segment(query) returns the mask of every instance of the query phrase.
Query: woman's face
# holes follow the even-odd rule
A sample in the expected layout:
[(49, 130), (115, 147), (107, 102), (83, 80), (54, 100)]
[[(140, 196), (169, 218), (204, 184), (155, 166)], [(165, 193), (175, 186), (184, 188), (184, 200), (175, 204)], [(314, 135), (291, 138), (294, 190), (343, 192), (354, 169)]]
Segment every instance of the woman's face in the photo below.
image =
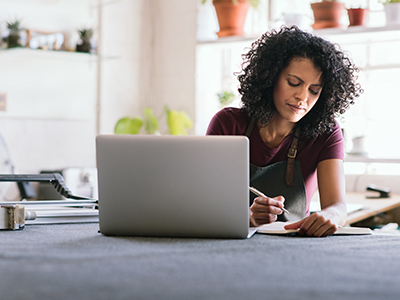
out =
[(273, 98), (274, 104), (277, 110), (277, 114), (274, 117), (282, 118), (292, 123), (296, 123), (300, 120), (310, 111), (317, 101), (320, 95), (322, 88), (322, 72), (317, 68), (316, 68), (311, 60), (304, 58), (295, 58), (290, 63), (280, 74), (273, 92)]

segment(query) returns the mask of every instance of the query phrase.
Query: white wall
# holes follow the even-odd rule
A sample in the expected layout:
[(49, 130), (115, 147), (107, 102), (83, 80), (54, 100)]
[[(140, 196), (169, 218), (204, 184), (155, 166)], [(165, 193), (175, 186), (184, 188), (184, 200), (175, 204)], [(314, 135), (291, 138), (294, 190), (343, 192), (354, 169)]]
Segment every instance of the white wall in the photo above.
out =
[[(44, 169), (55, 169), (73, 166), (94, 166), (94, 146), (93, 137), (95, 133), (96, 74), (97, 68), (96, 60), (87, 55), (35, 50), (18, 49), (0, 51), (0, 93), (7, 94), (7, 106), (6, 111), (0, 113), (0, 132), (6, 140), (16, 168), (19, 173), (34, 173)], [(91, 5), (91, 1), (64, 0), (54, 1), (36, 1), (16, 0), (14, 1), (0, 1), (0, 19), (2, 31), (5, 34), (5, 22), (21, 18), (23, 27), (34, 30), (49, 31), (64, 31), (67, 36), (72, 36), (72, 42), (77, 43), (77, 29), (86, 26), (95, 26), (97, 15)]]
[(101, 133), (111, 133), (118, 119), (125, 116), (141, 115), (144, 108), (151, 107), (159, 119), (162, 132), (166, 132), (164, 106), (168, 105), (170, 109), (185, 110), (194, 121), (195, 98), (194, 94), (196, 37), (196, 26), (197, 0), (184, 1), (178, 0), (126, 0), (103, 8), (103, 53), (120, 56), (120, 59), (103, 61), (102, 68), (102, 94)]
[(101, 67), (101, 96), (100, 133), (112, 133), (117, 120), (126, 116), (133, 116), (140, 113), (142, 104), (148, 97), (148, 90), (149, 70), (146, 65), (149, 61), (151, 31), (150, 27), (151, 23), (148, 18), (150, 7), (150, 1), (142, 0), (123, 0), (104, 6), (102, 10), (102, 36), (101, 51), (104, 56)]
[[(142, 113), (143, 108), (151, 107), (164, 123), (164, 104), (172, 109), (185, 110), (194, 121), (195, 115), (195, 83), (196, 19), (198, 0), (135, 0), (103, 1), (99, 12), (98, 0), (0, 0), (0, 21), (4, 33), (5, 22), (20, 18), (26, 28), (47, 31), (63, 31), (77, 39), (76, 29), (85, 26), (95, 27), (101, 62), (98, 66), (96, 58), (85, 55), (43, 51), (29, 52), (17, 50), (0, 52), (0, 93), (7, 93), (7, 111), (0, 113), (0, 129), (10, 149), (14, 163), (19, 173), (35, 173), (41, 170), (50, 170), (71, 167), (95, 167), (95, 137), (97, 133), (112, 133), (118, 119), (128, 115), (132, 117)], [(99, 104), (99, 116), (96, 111)], [(96, 22), (101, 17), (102, 23)]]
[[(195, 121), (195, 70), (196, 48), (196, 20), (198, 0), (152, 0), (153, 5), (152, 14), (152, 19), (154, 24), (153, 33), (152, 48), (154, 52), (154, 59), (152, 63), (153, 77), (151, 80), (151, 89), (152, 93), (148, 103), (154, 108), (156, 115), (163, 115), (164, 105), (168, 105), (170, 109), (186, 111), (194, 123)], [(195, 132), (192, 128), (191, 132)]]

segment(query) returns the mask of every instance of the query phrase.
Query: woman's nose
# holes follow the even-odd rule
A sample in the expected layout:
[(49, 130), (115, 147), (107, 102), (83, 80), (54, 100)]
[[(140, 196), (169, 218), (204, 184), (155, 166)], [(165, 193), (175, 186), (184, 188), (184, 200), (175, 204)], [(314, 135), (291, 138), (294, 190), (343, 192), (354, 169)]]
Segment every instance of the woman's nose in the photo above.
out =
[(305, 103), (308, 99), (308, 90), (305, 88), (300, 88), (296, 94), (295, 96), (297, 100), (302, 102), (304, 101)]

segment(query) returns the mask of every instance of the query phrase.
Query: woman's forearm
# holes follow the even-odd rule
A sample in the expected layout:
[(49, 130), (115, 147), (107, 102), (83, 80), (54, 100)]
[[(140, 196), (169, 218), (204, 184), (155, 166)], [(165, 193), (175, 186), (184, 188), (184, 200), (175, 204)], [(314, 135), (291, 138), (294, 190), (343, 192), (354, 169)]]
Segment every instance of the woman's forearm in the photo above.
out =
[(342, 202), (338, 202), (338, 203), (333, 204), (326, 207), (326, 208), (322, 209), (321, 213), (322, 213), (334, 223), (341, 227), (345, 225), (347, 217), (347, 213), (346, 204)]

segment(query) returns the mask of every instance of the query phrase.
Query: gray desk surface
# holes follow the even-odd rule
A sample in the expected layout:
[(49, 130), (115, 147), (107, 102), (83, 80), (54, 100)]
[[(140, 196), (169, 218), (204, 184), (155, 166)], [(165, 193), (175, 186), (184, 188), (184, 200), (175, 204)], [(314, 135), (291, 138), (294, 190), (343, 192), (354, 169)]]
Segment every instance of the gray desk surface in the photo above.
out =
[(61, 225), (32, 225), (19, 232), (11, 231), (0, 231), (0, 299), (211, 299), (361, 299), (400, 299), (400, 236), (334, 236), (323, 239), (257, 235), (248, 240), (183, 239), (165, 238), (117, 237), (107, 237), (98, 233), (98, 224), (65, 224)]

